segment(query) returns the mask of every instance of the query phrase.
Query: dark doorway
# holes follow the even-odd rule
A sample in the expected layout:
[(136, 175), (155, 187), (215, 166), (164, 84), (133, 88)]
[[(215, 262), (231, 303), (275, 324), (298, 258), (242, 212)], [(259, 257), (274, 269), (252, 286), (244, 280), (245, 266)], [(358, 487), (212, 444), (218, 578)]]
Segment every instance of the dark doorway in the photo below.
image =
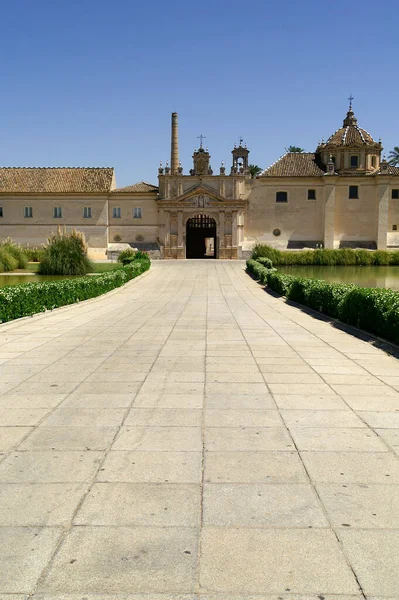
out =
[(199, 214), (187, 220), (186, 229), (186, 258), (204, 259), (209, 258), (216, 258), (216, 223), (213, 218), (203, 214)]

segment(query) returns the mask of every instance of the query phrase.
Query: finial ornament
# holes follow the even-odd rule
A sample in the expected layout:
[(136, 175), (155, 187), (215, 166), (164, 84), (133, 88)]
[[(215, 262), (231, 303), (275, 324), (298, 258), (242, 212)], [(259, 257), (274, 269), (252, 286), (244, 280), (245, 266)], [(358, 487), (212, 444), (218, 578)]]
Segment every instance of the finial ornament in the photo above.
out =
[(351, 93), (348, 99), (349, 101), (349, 111), (353, 110), (352, 109), (352, 102), (354, 98), (352, 95)]
[(239, 139), (239, 146), (241, 147), (243, 143), (243, 139), (241, 136)]
[(206, 139), (206, 136), (204, 136), (201, 134), (201, 135), (196, 137), (199, 139), (200, 139), (200, 149), (202, 149), (203, 145), (203, 139)]

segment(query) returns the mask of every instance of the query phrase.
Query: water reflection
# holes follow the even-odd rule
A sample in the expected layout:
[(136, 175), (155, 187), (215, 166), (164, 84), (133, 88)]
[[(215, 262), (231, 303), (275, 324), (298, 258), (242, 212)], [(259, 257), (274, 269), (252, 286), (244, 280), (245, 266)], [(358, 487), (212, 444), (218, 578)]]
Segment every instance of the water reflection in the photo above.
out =
[(399, 266), (366, 266), (362, 267), (356, 266), (289, 266), (285, 267), (278, 267), (279, 271), (301, 277), (306, 277), (325, 280), (340, 283), (352, 283), (364, 287), (374, 287), (389, 288), (399, 290)]
[(60, 276), (38, 275), (33, 274), (29, 275), (0, 275), (0, 287), (12, 285), (19, 285), (25, 283), (32, 282), (36, 283), (42, 281), (60, 281), (60, 280), (72, 278), (73, 277)]

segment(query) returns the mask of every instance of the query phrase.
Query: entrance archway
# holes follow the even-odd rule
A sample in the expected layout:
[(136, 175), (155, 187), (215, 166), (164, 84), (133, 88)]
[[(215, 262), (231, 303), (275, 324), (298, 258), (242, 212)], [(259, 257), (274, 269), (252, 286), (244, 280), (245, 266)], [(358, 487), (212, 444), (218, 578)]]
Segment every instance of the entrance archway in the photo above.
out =
[(216, 247), (217, 243), (216, 230), (216, 220), (209, 216), (202, 214), (198, 214), (188, 219), (186, 225), (186, 258), (204, 259), (209, 258), (216, 258)]

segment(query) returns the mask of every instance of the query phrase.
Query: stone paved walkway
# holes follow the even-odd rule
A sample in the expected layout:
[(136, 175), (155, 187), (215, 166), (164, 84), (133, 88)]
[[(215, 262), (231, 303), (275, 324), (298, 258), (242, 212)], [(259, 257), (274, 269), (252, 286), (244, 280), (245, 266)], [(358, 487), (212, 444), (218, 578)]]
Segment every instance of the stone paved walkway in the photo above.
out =
[(399, 598), (399, 363), (379, 350), (268, 295), (244, 273), (242, 262), (187, 261), (154, 263), (150, 273), (106, 297), (0, 327), (0, 600), (63, 600), (318, 600), (339, 600)]

